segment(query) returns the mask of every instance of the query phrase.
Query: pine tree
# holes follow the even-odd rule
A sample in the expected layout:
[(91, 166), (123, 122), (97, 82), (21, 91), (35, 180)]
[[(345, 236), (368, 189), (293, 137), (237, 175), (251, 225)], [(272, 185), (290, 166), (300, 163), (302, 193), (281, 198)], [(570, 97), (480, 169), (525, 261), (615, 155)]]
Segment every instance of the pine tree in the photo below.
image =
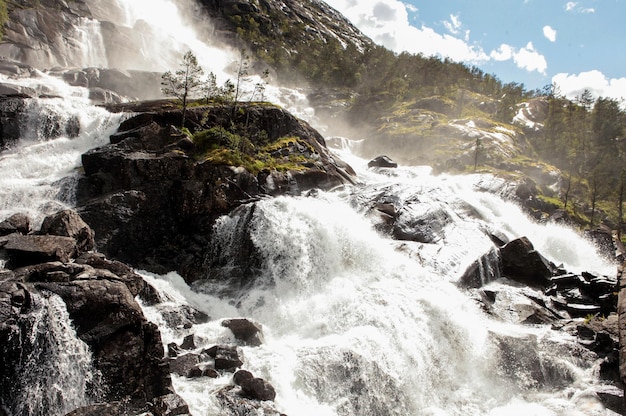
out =
[(162, 74), (161, 91), (166, 95), (175, 97), (181, 101), (182, 109), (182, 118), (181, 127), (185, 127), (186, 115), (189, 97), (190, 98), (200, 92), (205, 83), (202, 79), (204, 72), (198, 63), (196, 56), (191, 51), (187, 51), (184, 56), (179, 69), (174, 73), (168, 71)]

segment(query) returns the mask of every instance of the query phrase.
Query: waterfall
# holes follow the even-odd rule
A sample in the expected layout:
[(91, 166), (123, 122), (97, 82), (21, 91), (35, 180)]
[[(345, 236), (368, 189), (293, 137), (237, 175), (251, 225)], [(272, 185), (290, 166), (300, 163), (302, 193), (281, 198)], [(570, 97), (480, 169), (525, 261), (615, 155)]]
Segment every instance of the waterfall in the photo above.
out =
[[(70, 411), (98, 399), (101, 389), (97, 374), (92, 371), (91, 354), (86, 344), (77, 338), (64, 303), (59, 296), (46, 293), (42, 295), (31, 295), (32, 309), (28, 314), (21, 315), (15, 324), (18, 329), (13, 343), (3, 346), (3, 359), (19, 356), (18, 362), (14, 363), (11, 374), (5, 374), (6, 379), (0, 380), (8, 390), (3, 392), (4, 406), (11, 415), (30, 416), (46, 414), (51, 415), (64, 415)], [(18, 351), (9, 351), (14, 346)]]
[(108, 67), (108, 63), (104, 41), (101, 30), (100, 22), (94, 19), (80, 18), (79, 24), (76, 28), (76, 33), (74, 39), (78, 50), (82, 52), (80, 60), (73, 65), (81, 67), (97, 67), (104, 68)]
[[(247, 205), (216, 222), (213, 259), (206, 262), (208, 278), (189, 287), (174, 272), (162, 277), (145, 273), (145, 278), (166, 296), (167, 306), (143, 308), (148, 316), (165, 327), (163, 343), (180, 342), (184, 336), (194, 332), (198, 350), (217, 343), (234, 342), (230, 333), (218, 324), (224, 317), (247, 316), (263, 324), (266, 343), (259, 347), (244, 347), (245, 368), (271, 381), (279, 393), (275, 405), (286, 414), (313, 415), (573, 415), (610, 415), (590, 393), (595, 383), (593, 355), (582, 350), (571, 336), (542, 326), (526, 326), (489, 319), (472, 299), (455, 284), (454, 267), (442, 267), (424, 254), (417, 258), (374, 230), (368, 217), (354, 204), (354, 198), (372, 191), (369, 184), (346, 192), (321, 193), (316, 197), (280, 197)], [(231, 382), (227, 374), (213, 381), (201, 381), (174, 376), (175, 387), (197, 414), (220, 415), (220, 408), (211, 398), (220, 387)], [(474, 239), (484, 235), (474, 211), (470, 216), (459, 215), (445, 243), (437, 245), (444, 260), (454, 256), (445, 253), (448, 243), (455, 249), (472, 243), (469, 230), (473, 230)], [(162, 319), (163, 308), (174, 308), (188, 304), (208, 314), (214, 321), (187, 329), (173, 328)], [(434, 190), (459, 189), (446, 183), (450, 178), (429, 177), (430, 185), (421, 191), (429, 195)], [(476, 254), (473, 245), (455, 261)], [(506, 288), (503, 296), (516, 296), (516, 288)], [(456, 205), (454, 197), (448, 196), (447, 204)], [(423, 180), (423, 173), (413, 170)]]
[[(146, 280), (161, 292), (162, 304), (144, 307), (145, 314), (160, 327), (164, 346), (194, 333), (198, 350), (219, 343), (236, 343), (231, 332), (220, 324), (223, 318), (247, 316), (263, 324), (265, 343), (258, 347), (243, 346), (246, 368), (277, 387), (276, 408), (289, 415), (355, 416), (404, 415), (464, 415), (611, 416), (594, 394), (599, 385), (596, 357), (582, 349), (570, 334), (539, 325), (521, 326), (512, 319), (496, 320), (486, 315), (470, 292), (459, 288), (460, 275), (477, 260), (482, 282), (499, 288), (504, 303), (527, 293), (539, 297), (542, 293), (499, 283), (492, 233), (511, 239), (526, 235), (543, 255), (570, 270), (614, 274), (614, 266), (598, 255), (593, 246), (568, 227), (533, 222), (517, 205), (479, 189), (500, 189), (503, 185), (488, 175), (432, 175), (429, 167), (403, 167), (393, 170), (372, 170), (346, 149), (336, 152), (356, 169), (362, 184), (308, 197), (280, 197), (251, 203), (218, 220), (210, 246), (215, 251), (204, 260), (206, 278), (189, 287), (177, 273), (158, 275), (142, 272)], [(80, 154), (106, 143), (122, 119), (88, 103), (88, 91), (39, 74), (35, 78), (18, 81), (41, 97), (26, 100), (21, 138), (15, 146), (0, 153), (0, 220), (17, 211), (29, 214), (36, 226), (47, 214), (73, 204), (72, 183), (80, 173)], [(41, 408), (57, 415), (98, 399), (98, 378), (91, 370), (89, 349), (76, 338), (64, 306), (56, 295), (36, 296), (34, 311), (25, 317), (19, 345), (27, 345), (17, 368), (20, 377), (3, 405), (12, 415), (35, 415)], [(116, 0), (117, 9), (110, 21), (138, 32), (138, 56), (117, 55), (123, 69), (167, 70), (175, 68), (184, 50), (193, 49), (203, 66), (223, 79), (232, 78), (230, 67), (238, 55), (200, 40), (173, 2), (166, 0)], [(409, 226), (415, 216), (431, 216), (445, 220), (429, 231), (427, 242), (393, 240), (379, 230), (371, 208), (374, 201), (396, 203)], [(214, 394), (233, 379), (227, 372), (212, 380), (172, 376), (175, 390), (185, 398), (195, 415), (223, 415)], [(81, 63), (93, 66), (112, 64), (101, 25), (87, 19), (78, 30), (72, 52), (79, 54)], [(267, 96), (307, 120), (316, 120), (301, 91), (269, 86)], [(210, 315), (211, 321), (189, 327), (174, 323), (167, 317), (183, 315), (191, 307)]]
[(25, 100), (25, 107), (16, 123), (20, 126), (20, 140), (16, 145), (0, 154), (0, 163), (3, 168), (0, 172), (0, 216), (4, 218), (16, 212), (28, 213), (36, 226), (45, 216), (60, 209), (74, 204), (74, 195), (72, 191), (73, 179), (79, 175), (80, 159), (82, 154), (94, 147), (108, 143), (108, 138), (118, 127), (121, 117), (91, 104), (88, 99), (88, 92), (85, 88), (72, 87), (54, 78), (41, 74), (39, 78), (16, 80), (3, 79), (3, 82), (9, 82), (30, 88), (43, 94), (50, 94), (59, 98), (34, 98)]

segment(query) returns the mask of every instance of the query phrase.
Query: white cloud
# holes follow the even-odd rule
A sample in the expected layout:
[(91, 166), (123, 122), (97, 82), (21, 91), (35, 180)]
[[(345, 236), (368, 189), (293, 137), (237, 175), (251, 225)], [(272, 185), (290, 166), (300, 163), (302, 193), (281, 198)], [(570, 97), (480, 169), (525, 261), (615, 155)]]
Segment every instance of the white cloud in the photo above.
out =
[(534, 47), (531, 41), (525, 47), (521, 49), (514, 55), (513, 59), (517, 66), (530, 72), (535, 71), (544, 74), (547, 68), (547, 62), (544, 56), (537, 52)]
[(462, 23), (457, 15), (451, 15), (450, 20), (445, 22), (444, 26), (450, 32), (443, 34), (437, 33), (434, 29), (426, 26), (416, 27), (409, 24), (407, 6), (399, 0), (326, 0), (328, 4), (337, 9), (365, 34), (377, 43), (397, 52), (421, 53), (426, 56), (435, 56), (446, 57), (456, 61), (479, 65), (491, 60), (500, 61), (512, 60), (518, 67), (531, 72), (536, 71), (545, 75), (547, 64), (545, 57), (535, 50), (532, 43), (528, 43), (525, 47), (519, 48), (504, 44), (497, 49), (488, 54), (479, 45), (470, 43), (470, 30), (462, 30)]
[(557, 31), (550, 26), (549, 27), (548, 25), (543, 27), (543, 33), (544, 35), (549, 41), (554, 42), (556, 41)]
[(487, 61), (489, 57), (480, 47), (469, 43), (469, 31), (461, 31), (461, 23), (457, 16), (452, 15), (447, 25), (458, 34), (463, 34), (463, 40), (450, 34), (439, 34), (431, 28), (423, 26), (419, 28), (410, 25), (408, 15), (407, 6), (399, 0), (327, 0), (328, 4), (342, 13), (366, 35), (377, 43), (397, 52), (420, 53), (426, 56), (436, 56), (447, 57), (453, 60), (476, 64)]
[(566, 3), (565, 8), (566, 12), (572, 12), (586, 14), (595, 13), (595, 8), (587, 8), (582, 6), (581, 7), (579, 2), (573, 2), (571, 1)]
[(497, 61), (505, 61), (510, 60), (513, 58), (515, 51), (513, 47), (509, 45), (505, 44), (501, 44), (497, 50), (493, 50), (490, 54), (491, 58)]
[(596, 70), (586, 72), (582, 72), (576, 75), (575, 74), (559, 73), (552, 78), (552, 82), (557, 84), (562, 94), (568, 98), (573, 99), (581, 94), (587, 88), (592, 94), (596, 98), (601, 96), (618, 100), (622, 100), (626, 98), (626, 78), (609, 78), (601, 72)]
[(517, 49), (510, 45), (505, 44), (501, 44), (498, 49), (494, 50), (489, 54), (490, 58), (496, 61), (505, 61), (512, 60), (519, 68), (524, 69), (530, 72), (535, 71), (544, 74), (547, 68), (547, 62), (544, 56), (535, 50), (531, 41), (526, 46), (520, 49)]
[(408, 11), (415, 13), (416, 13), (420, 10), (417, 7), (412, 4), (408, 3), (404, 3), (404, 5)]
[(451, 33), (455, 35), (459, 35), (462, 24), (461, 23), (458, 15), (450, 15), (450, 21), (444, 21), (444, 27)]

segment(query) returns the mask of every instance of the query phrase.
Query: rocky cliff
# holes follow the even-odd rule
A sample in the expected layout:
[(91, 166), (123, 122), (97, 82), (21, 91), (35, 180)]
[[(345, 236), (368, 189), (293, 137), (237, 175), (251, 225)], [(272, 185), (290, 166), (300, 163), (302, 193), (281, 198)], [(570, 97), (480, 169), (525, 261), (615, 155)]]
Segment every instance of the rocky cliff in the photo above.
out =
[[(111, 256), (139, 267), (160, 272), (177, 270), (190, 281), (201, 277), (201, 265), (206, 259), (213, 221), (243, 203), (266, 196), (282, 194), (299, 194), (313, 188), (329, 189), (356, 180), (350, 167), (329, 153), (322, 137), (306, 123), (295, 118), (283, 109), (270, 105), (241, 105), (233, 119), (230, 105), (217, 105), (191, 108), (187, 117), (188, 127), (201, 131), (192, 138), (177, 129), (181, 119), (181, 111), (172, 107), (171, 101), (158, 102), (108, 107), (113, 110), (139, 113), (123, 123), (109, 145), (95, 149), (82, 156), (85, 175), (78, 188), (79, 212), (95, 230), (98, 249)], [(232, 124), (245, 128), (248, 145), (258, 150), (248, 158), (248, 169), (235, 165), (223, 153), (206, 151), (213, 146), (229, 147), (225, 130), (207, 139), (202, 132)], [(229, 155), (237, 157), (242, 151), (236, 148)], [(224, 141), (219, 137), (223, 133)]]

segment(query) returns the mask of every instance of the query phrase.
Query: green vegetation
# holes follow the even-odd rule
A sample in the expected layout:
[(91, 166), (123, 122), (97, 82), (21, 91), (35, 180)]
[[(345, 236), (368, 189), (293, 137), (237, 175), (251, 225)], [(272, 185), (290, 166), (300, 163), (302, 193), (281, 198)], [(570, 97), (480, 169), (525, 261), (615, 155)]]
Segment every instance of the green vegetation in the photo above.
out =
[[(312, 154), (316, 151), (307, 143), (298, 137), (284, 137), (264, 145), (256, 145), (250, 140), (222, 127), (212, 127), (192, 134), (192, 139), (196, 147), (194, 157), (200, 161), (206, 161), (213, 164), (219, 164), (243, 167), (253, 174), (257, 174), (262, 171), (299, 171), (307, 169), (307, 165), (314, 163), (313, 158), (307, 158), (305, 154)], [(303, 152), (293, 152), (295, 147), (306, 150)]]
[[(551, 206), (561, 206), (589, 227), (604, 222), (621, 229), (626, 181), (626, 117), (621, 103), (607, 98), (594, 99), (588, 91), (575, 100), (569, 100), (561, 96), (555, 86), (549, 85), (541, 89), (529, 90), (519, 83), (504, 83), (495, 76), (479, 69), (446, 59), (406, 53), (398, 54), (365, 41), (358, 47), (308, 29), (307, 22), (298, 20), (264, 2), (258, 2), (256, 11), (242, 10), (235, 5), (223, 15), (231, 22), (240, 42), (249, 46), (251, 54), (274, 68), (281, 83), (307, 84), (319, 91), (332, 91), (328, 99), (341, 110), (349, 126), (358, 126), (367, 137), (373, 138), (370, 150), (390, 149), (406, 156), (405, 163), (420, 162), (428, 155), (439, 159), (444, 169), (502, 172), (507, 168), (517, 169), (515, 160), (522, 152), (529, 160), (523, 164), (522, 172), (546, 171), (543, 165), (553, 165), (561, 171), (560, 188), (545, 190), (542, 197), (559, 199)], [(514, 132), (518, 145), (516, 149), (497, 149), (488, 141), (450, 139), (451, 126), (457, 119), (484, 120), (493, 123), (491, 127), (477, 126), (483, 130), (492, 132), (501, 127)], [(521, 103), (533, 99), (547, 99), (547, 115), (541, 130), (521, 129), (510, 124)]]
[(0, 41), (1, 41), (4, 35), (4, 25), (9, 21), (7, 4), (6, 0), (0, 0)]

